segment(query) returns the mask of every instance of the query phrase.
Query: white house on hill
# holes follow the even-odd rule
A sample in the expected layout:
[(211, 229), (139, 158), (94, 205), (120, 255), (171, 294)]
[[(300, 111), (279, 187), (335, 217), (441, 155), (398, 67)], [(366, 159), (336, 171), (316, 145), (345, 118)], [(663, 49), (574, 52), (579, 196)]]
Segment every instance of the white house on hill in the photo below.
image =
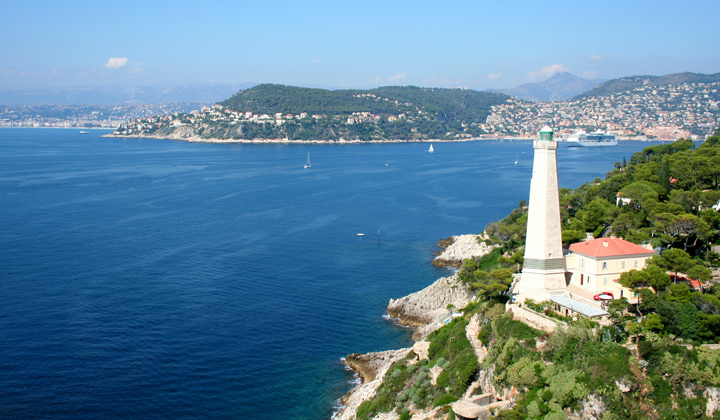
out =
[(611, 237), (609, 238), (599, 238), (572, 244), (566, 255), (566, 268), (571, 275), (569, 285), (585, 291), (594, 293), (609, 292), (616, 298), (627, 297), (630, 303), (636, 303), (637, 299), (633, 292), (626, 288), (622, 287), (618, 280), (621, 274), (633, 269), (640, 270), (645, 267), (647, 259), (656, 254), (651, 248), (634, 244), (619, 238)]

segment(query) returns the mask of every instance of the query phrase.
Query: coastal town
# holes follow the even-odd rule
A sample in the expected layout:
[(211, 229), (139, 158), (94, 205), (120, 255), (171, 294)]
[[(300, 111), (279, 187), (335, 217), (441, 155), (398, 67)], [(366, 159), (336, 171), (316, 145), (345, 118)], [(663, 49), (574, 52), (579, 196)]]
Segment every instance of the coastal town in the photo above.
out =
[[(491, 111), (484, 121), (461, 121), (461, 130), (445, 133), (444, 139), (464, 140), (469, 139), (530, 138), (544, 125), (549, 124), (557, 128), (558, 139), (565, 139), (580, 128), (587, 131), (601, 130), (614, 134), (621, 140), (674, 140), (678, 138), (701, 138), (720, 125), (720, 82), (707, 83), (686, 83), (662, 86), (646, 86), (606, 96), (598, 96), (555, 102), (532, 102), (511, 98), (490, 107)], [(395, 102), (398, 113), (387, 115), (365, 111), (339, 115), (299, 113), (258, 113), (232, 109), (220, 104), (204, 107), (186, 114), (179, 113), (135, 119), (119, 125), (116, 135), (161, 137), (185, 127), (184, 133), (191, 131), (196, 134), (206, 129), (224, 128), (228, 139), (233, 131), (248, 131), (240, 127), (251, 124), (271, 127), (277, 133), (283, 131), (277, 127), (301, 124), (331, 124), (338, 127), (367, 124), (396, 123), (420, 125), (432, 117), (413, 104), (367, 94), (356, 96), (375, 101)], [(412, 127), (412, 134), (423, 128)]]
[(557, 128), (559, 137), (566, 137), (579, 128), (598, 129), (614, 133), (620, 138), (633, 139), (675, 140), (679, 138), (697, 138), (707, 134), (720, 125), (720, 83), (689, 83), (661, 86), (646, 86), (607, 96), (575, 99), (558, 102), (533, 102), (511, 99), (505, 104), (492, 107), (492, 113), (480, 127), (485, 131), (497, 136), (516, 135), (531, 137), (546, 123)]
[(189, 112), (207, 104), (192, 102), (183, 102), (181, 103), (153, 104), (136, 103), (128, 104), (104, 105), (0, 105), (0, 127), (53, 128), (91, 128), (114, 129), (124, 122), (154, 116)]
[(406, 124), (411, 126), (406, 133), (410, 140), (438, 138), (448, 140), (515, 138), (531, 138), (546, 123), (556, 128), (557, 139), (565, 139), (578, 130), (592, 131), (599, 130), (614, 134), (621, 140), (674, 140), (678, 138), (691, 138), (696, 140), (707, 135), (720, 125), (720, 82), (702, 83), (685, 83), (656, 86), (647, 82), (644, 86), (604, 96), (592, 96), (555, 102), (532, 102), (510, 97), (498, 104), (491, 104), (489, 114), (482, 120), (461, 120), (457, 128), (441, 135), (424, 133), (433, 117), (413, 103), (378, 96), (370, 93), (360, 93), (354, 96), (368, 101), (394, 104), (395, 113), (386, 113), (362, 111), (339, 114), (268, 112), (264, 113), (233, 109), (222, 104), (180, 103), (159, 105), (145, 104), (126, 104), (110, 106), (0, 106), (0, 127), (51, 127), (116, 129), (115, 136), (127, 136), (169, 138), (180, 136), (198, 138), (212, 129), (219, 138), (234, 138), (240, 132), (243, 139), (256, 134), (257, 138), (286, 137), (286, 132), (297, 132), (299, 127), (343, 127), (352, 133), (362, 130), (361, 126), (374, 127), (380, 125)]

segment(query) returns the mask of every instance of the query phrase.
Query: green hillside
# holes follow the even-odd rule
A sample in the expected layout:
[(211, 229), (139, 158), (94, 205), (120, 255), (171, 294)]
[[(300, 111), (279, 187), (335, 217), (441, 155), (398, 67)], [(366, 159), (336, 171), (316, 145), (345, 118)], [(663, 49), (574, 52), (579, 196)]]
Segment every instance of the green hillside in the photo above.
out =
[(655, 86), (690, 83), (711, 83), (720, 82), (720, 73), (710, 74), (702, 74), (685, 72), (660, 76), (643, 75), (619, 78), (607, 81), (588, 91), (572, 99), (577, 100), (584, 98), (605, 96), (630, 91), (645, 86)]
[(418, 110), (437, 117), (440, 121), (461, 120), (468, 122), (483, 121), (489, 114), (491, 105), (502, 103), (508, 99), (508, 95), (462, 89), (423, 88), (412, 86), (394, 86), (365, 90), (330, 90), (269, 84), (263, 84), (239, 92), (220, 104), (232, 110), (247, 112), (273, 114), (277, 113), (288, 114), (298, 114), (304, 112), (310, 114), (339, 115), (348, 115), (358, 112), (368, 112), (384, 116), (407, 112), (417, 113)]
[(505, 103), (510, 97), (503, 94), (473, 91), (461, 88), (455, 89), (423, 88), (411, 86), (378, 88), (369, 90), (331, 90), (295, 87), (270, 84), (263, 84), (239, 92), (221, 103), (194, 113), (137, 120), (121, 125), (113, 135), (121, 136), (128, 135), (183, 139), (251, 140), (264, 139), (283, 139), (287, 141), (386, 141), (451, 140), (478, 136), (485, 133), (481, 126), (490, 114), (492, 106)]
[[(607, 176), (574, 189), (560, 189), (563, 240), (568, 243), (584, 239), (587, 231), (599, 236), (620, 235), (636, 243), (650, 243), (662, 250), (644, 268), (623, 273), (619, 282), (641, 296), (638, 304), (630, 304), (625, 297), (609, 302), (610, 324), (602, 326), (587, 318), (562, 317), (552, 312), (553, 302), (524, 302), (525, 307), (563, 322), (554, 333), (538, 331), (516, 320), (505, 306), (513, 272), (520, 269), (528, 219), (524, 200), (508, 217), (485, 228), (491, 242), (500, 246), (495, 252), (466, 261), (458, 275), (478, 296), (462, 310), (463, 315), (429, 335), (428, 359), (419, 360), (415, 352), (390, 366), (374, 396), (361, 404), (357, 411), (357, 420), (373, 419), (378, 413), (394, 411), (401, 420), (440, 407), (435, 417), (421, 415), (416, 418), (455, 419), (450, 403), (462, 398), (470, 386), (475, 396), (486, 392), (513, 396), (513, 403), (491, 418), (510, 420), (531, 419), (707, 419), (720, 417), (715, 404), (720, 393), (720, 350), (716, 345), (720, 339), (720, 286), (711, 281), (711, 268), (720, 265), (720, 256), (711, 250), (711, 245), (720, 242), (720, 213), (713, 208), (720, 198), (720, 130), (699, 145), (685, 138), (670, 144), (650, 146), (617, 164)], [(478, 337), (487, 351), (476, 358), (466, 328), (474, 317), (479, 321)], [(676, 272), (709, 284), (697, 291), (673, 277)], [(634, 201), (621, 207), (615, 204), (619, 190)]]

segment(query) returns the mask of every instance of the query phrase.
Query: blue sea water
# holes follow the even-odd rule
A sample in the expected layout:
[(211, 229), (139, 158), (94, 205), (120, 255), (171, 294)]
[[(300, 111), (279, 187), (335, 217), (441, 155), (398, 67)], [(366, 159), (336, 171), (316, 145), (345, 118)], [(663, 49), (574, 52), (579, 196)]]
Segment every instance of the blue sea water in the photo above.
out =
[[(438, 240), (451, 235), (481, 232), (488, 222), (501, 219), (528, 196), (533, 150), (530, 141), (437, 143), (433, 154), (421, 143), (346, 145), (225, 145), (137, 139), (107, 139), (62, 129), (1, 129), (0, 140), (0, 419), (255, 419), (260, 418), (329, 419), (338, 398), (350, 389), (352, 376), (340, 361), (346, 354), (399, 348), (411, 344), (411, 331), (382, 318), (388, 301), (420, 289), (449, 272), (429, 265)], [(560, 187), (576, 187), (610, 171), (615, 163), (650, 144), (623, 141), (619, 147), (588, 149), (559, 148)], [(313, 168), (302, 169), (309, 151)]]

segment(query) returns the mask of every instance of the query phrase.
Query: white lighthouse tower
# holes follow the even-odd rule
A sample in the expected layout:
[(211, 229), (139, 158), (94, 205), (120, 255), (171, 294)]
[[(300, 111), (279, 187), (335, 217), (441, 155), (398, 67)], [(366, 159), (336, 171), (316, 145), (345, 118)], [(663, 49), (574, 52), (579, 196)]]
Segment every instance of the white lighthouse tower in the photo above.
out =
[(534, 141), (534, 158), (530, 192), (524, 264), (520, 280), (517, 287), (520, 303), (526, 298), (541, 300), (548, 295), (548, 291), (566, 289), (565, 262), (563, 258), (557, 163), (557, 153), (558, 143), (554, 140), (552, 128), (545, 126), (539, 133), (538, 139)]

